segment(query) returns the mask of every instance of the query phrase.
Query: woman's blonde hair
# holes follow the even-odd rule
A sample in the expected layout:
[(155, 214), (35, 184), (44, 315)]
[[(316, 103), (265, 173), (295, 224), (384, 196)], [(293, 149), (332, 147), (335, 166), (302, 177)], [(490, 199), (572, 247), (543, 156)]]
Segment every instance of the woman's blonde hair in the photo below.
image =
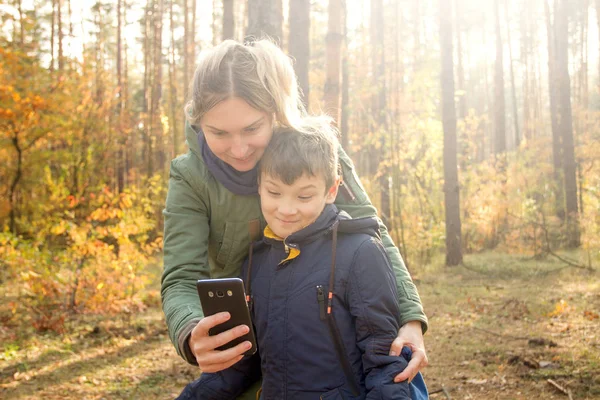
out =
[(213, 48), (201, 53), (190, 90), (190, 98), (185, 107), (186, 116), (191, 125), (198, 125), (205, 113), (222, 101), (232, 97), (240, 97), (255, 109), (275, 115), (275, 121), (278, 126), (293, 127), (306, 113), (301, 101), (296, 79), (291, 60), (280, 48), (267, 38), (245, 44), (232, 40), (227, 40)]

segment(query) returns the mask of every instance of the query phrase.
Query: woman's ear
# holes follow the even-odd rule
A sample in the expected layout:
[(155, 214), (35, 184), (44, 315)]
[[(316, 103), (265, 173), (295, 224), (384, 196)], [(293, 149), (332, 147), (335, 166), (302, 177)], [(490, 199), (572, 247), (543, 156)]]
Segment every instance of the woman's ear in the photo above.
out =
[(328, 189), (326, 197), (326, 204), (332, 204), (334, 203), (338, 193), (339, 186), (342, 181), (342, 177), (338, 176), (333, 185)]

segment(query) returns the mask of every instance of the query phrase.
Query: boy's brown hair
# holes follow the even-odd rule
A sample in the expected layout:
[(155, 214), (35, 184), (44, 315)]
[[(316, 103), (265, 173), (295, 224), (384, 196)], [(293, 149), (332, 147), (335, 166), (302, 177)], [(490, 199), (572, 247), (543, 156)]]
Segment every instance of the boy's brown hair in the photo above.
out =
[(339, 143), (337, 137), (337, 131), (333, 126), (330, 117), (305, 117), (297, 128), (277, 128), (259, 163), (259, 184), (262, 174), (279, 179), (289, 186), (304, 174), (324, 178), (327, 190), (334, 184), (338, 176), (338, 151)]

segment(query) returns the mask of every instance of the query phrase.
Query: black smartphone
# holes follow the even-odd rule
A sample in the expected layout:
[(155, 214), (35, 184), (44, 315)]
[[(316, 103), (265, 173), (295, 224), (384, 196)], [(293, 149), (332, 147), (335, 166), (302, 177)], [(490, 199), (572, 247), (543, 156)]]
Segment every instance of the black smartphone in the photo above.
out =
[(250, 329), (247, 334), (237, 338), (224, 345), (217, 348), (217, 350), (225, 350), (245, 341), (249, 341), (252, 345), (251, 349), (243, 354), (250, 355), (255, 354), (257, 347), (253, 327), (248, 306), (247, 304), (243, 281), (238, 278), (225, 278), (221, 279), (205, 279), (197, 281), (197, 288), (203, 310), (206, 317), (221, 312), (229, 312), (231, 316), (229, 320), (210, 329), (208, 334), (213, 336), (233, 328), (240, 325), (247, 325)]

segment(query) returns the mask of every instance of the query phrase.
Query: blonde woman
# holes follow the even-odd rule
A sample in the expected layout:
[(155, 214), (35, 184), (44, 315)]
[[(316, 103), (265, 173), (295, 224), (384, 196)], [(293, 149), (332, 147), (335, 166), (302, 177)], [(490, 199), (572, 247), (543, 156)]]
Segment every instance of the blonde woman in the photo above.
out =
[[(307, 115), (301, 102), (291, 61), (277, 46), (265, 39), (246, 44), (228, 40), (202, 53), (191, 88), (191, 98), (186, 107), (186, 140), (190, 151), (172, 161), (165, 211), (164, 264), (161, 292), (164, 311), (171, 339), (180, 355), (190, 364), (198, 365), (204, 373), (222, 371), (238, 362), (250, 345), (247, 341), (224, 351), (215, 349), (248, 332), (251, 327), (240, 326), (215, 336), (209, 336), (208, 330), (230, 318), (226, 313), (205, 317), (200, 306), (195, 285), (198, 279), (238, 276), (250, 244), (265, 228), (258, 195), (257, 164), (270, 140), (275, 127), (294, 127)], [(427, 328), (427, 321), (416, 289), (398, 251), (383, 224), (378, 220), (384, 246), (392, 264), (397, 285), (401, 327), (390, 349), (390, 355), (399, 356), (404, 345), (412, 349), (413, 356), (405, 370), (394, 379), (398, 382), (411, 379), (428, 363), (422, 336)], [(340, 149), (339, 156), (342, 172), (342, 184), (334, 205), (354, 218), (376, 215), (376, 211), (365, 192), (347, 155)]]

